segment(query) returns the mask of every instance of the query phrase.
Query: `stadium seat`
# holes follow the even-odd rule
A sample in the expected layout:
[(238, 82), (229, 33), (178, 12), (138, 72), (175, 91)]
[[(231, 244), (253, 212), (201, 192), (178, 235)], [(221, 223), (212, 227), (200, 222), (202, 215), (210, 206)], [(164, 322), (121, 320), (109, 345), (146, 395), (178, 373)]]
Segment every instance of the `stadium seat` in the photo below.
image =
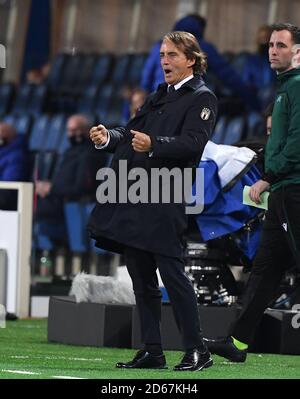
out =
[(36, 85), (33, 87), (32, 96), (29, 103), (28, 107), (28, 111), (33, 115), (38, 115), (45, 111), (46, 103), (47, 102), (48, 90), (47, 86), (44, 84), (38, 84), (40, 85)]
[(24, 84), (18, 88), (14, 104), (13, 103), (12, 113), (17, 114), (23, 114), (28, 111), (29, 105), (33, 94), (34, 86), (36, 85), (26, 83)]
[(38, 117), (37, 118), (33, 125), (29, 141), (29, 149), (32, 151), (40, 151), (42, 150), (47, 139), (49, 120), (50, 122), (50, 117), (47, 115), (43, 115)]
[(77, 77), (77, 83), (79, 93), (83, 93), (85, 88), (88, 84), (92, 75), (97, 59), (97, 56), (94, 54), (84, 54), (82, 58), (81, 66), (79, 75)]
[(89, 83), (91, 85), (101, 85), (105, 83), (109, 77), (112, 68), (114, 57), (110, 54), (104, 54), (99, 56), (95, 63), (95, 64)]
[(128, 83), (133, 86), (139, 86), (140, 83), (143, 66), (147, 57), (147, 54), (134, 54), (131, 61), (130, 68), (128, 75)]
[(247, 62), (251, 53), (244, 51), (234, 55), (230, 62), (235, 71), (241, 75), (242, 75), (244, 68), (244, 67)]
[(97, 97), (99, 93), (99, 87), (93, 84), (88, 87), (87, 88), (84, 92), (78, 103), (77, 110), (78, 112), (86, 114), (91, 114), (95, 112), (95, 106)]
[(30, 131), (32, 123), (32, 117), (29, 115), (25, 115), (27, 114), (19, 116), (18, 116), (15, 121), (15, 127), (18, 134), (29, 136)]
[(265, 124), (263, 117), (258, 113), (256, 112), (249, 112), (247, 115), (247, 132), (246, 139), (250, 139), (254, 137), (255, 136), (259, 136), (265, 133), (266, 134), (264, 126)]
[(48, 127), (48, 131), (49, 131), (46, 137), (46, 139), (43, 146), (43, 150), (46, 151), (57, 151), (58, 148), (65, 132), (65, 128), (66, 120), (65, 116), (61, 114), (56, 114), (58, 115), (53, 116), (49, 122)]
[(244, 132), (245, 128), (245, 121), (243, 116), (237, 116), (239, 117), (235, 117), (230, 120), (229, 121), (226, 127), (225, 133), (223, 141), (223, 144), (232, 145), (233, 145), (237, 142), (243, 139)]
[(67, 232), (68, 241), (70, 250), (81, 253), (89, 251), (90, 247), (89, 239), (86, 227), (87, 219), (87, 213), (85, 209), (84, 205), (76, 202), (67, 202), (64, 206), (65, 217)]
[(124, 121), (122, 121), (122, 117), (124, 104), (124, 100), (121, 98), (115, 98), (111, 103), (109, 107), (109, 109), (105, 116), (103, 117), (102, 122), (105, 125), (109, 128), (111, 128), (122, 125)]
[(65, 94), (74, 93), (78, 87), (79, 79), (78, 77), (80, 76), (83, 63), (83, 54), (76, 54), (74, 55), (69, 55), (66, 60), (65, 66), (63, 72), (60, 87), (60, 93)]
[(213, 133), (211, 139), (214, 143), (219, 144), (223, 143), (225, 133), (226, 129), (226, 117), (224, 116), (220, 116), (217, 122)]
[(269, 104), (273, 102), (275, 99), (275, 95), (276, 87), (273, 85), (267, 85), (269, 86), (265, 86), (259, 89), (258, 93), (258, 97), (261, 107), (263, 110), (267, 108)]
[(47, 79), (47, 83), (49, 87), (52, 91), (57, 91), (57, 90), (60, 86), (63, 75), (64, 68), (68, 57), (68, 55), (63, 53), (59, 53), (61, 54), (58, 54), (53, 63), (51, 66), (50, 72)]
[(119, 56), (115, 61), (115, 62), (111, 79), (111, 82), (116, 86), (123, 85), (127, 83), (128, 83), (128, 74), (133, 56), (130, 54), (126, 54)]
[(105, 116), (110, 106), (112, 100), (114, 96), (114, 89), (112, 83), (108, 83), (100, 88), (96, 101), (95, 105), (95, 109), (96, 113), (100, 113), (103, 116)]

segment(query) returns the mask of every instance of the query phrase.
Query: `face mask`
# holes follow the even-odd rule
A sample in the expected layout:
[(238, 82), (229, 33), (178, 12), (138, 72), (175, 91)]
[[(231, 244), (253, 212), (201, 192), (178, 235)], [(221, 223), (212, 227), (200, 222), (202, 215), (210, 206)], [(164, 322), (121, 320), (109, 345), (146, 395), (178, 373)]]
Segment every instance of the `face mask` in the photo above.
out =
[(69, 137), (69, 142), (70, 142), (72, 146), (78, 145), (83, 143), (85, 139), (84, 136), (71, 136), (73, 137)]

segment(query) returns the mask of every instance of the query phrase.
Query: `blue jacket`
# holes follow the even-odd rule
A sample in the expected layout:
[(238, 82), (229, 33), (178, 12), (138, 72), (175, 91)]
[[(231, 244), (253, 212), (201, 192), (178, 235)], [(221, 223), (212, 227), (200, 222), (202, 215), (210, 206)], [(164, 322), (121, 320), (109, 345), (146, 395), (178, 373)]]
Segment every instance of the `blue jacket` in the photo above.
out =
[(0, 181), (28, 181), (29, 160), (27, 152), (26, 142), (26, 138), (19, 134), (9, 145), (0, 146)]
[[(197, 39), (201, 48), (207, 55), (209, 70), (213, 72), (221, 81), (226, 86), (232, 90), (235, 94), (240, 96), (249, 107), (253, 109), (258, 109), (259, 107), (255, 92), (243, 82), (242, 78), (238, 74), (228, 62), (224, 58), (211, 43), (206, 42), (203, 38), (203, 30), (197, 20), (191, 16), (189, 16), (182, 19), (176, 23), (173, 30), (187, 31), (193, 34)], [(144, 66), (141, 79), (141, 87), (150, 92), (155, 91), (160, 83), (164, 82), (164, 77), (160, 62), (160, 51), (161, 41), (158, 41), (152, 48)]]
[(252, 87), (256, 89), (260, 89), (267, 86), (274, 84), (276, 80), (276, 73), (270, 68), (270, 64), (267, 56), (265, 56), (258, 54), (250, 54), (244, 66), (243, 70), (242, 77), (245, 83)]

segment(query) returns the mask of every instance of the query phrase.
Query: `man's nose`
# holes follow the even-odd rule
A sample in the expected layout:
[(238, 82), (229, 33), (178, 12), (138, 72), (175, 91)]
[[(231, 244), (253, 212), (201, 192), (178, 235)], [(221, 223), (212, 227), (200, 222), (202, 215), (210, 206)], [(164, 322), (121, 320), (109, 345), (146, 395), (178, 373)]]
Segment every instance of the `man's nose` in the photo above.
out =
[(269, 48), (269, 54), (272, 55), (276, 55), (277, 54), (277, 50), (275, 46), (271, 48)]

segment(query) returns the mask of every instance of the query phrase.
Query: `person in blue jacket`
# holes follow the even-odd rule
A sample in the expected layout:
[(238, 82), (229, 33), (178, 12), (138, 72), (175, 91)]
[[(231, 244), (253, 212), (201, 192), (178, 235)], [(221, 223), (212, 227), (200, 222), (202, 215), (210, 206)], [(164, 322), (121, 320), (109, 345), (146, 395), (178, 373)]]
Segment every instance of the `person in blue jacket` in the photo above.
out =
[[(9, 182), (16, 181), (28, 181), (29, 165), (29, 160), (27, 151), (26, 138), (22, 135), (17, 135), (15, 128), (11, 125), (6, 123), (0, 123), (0, 181), (5, 181)], [(0, 199), (0, 209), (12, 210), (16, 206), (16, 192), (12, 190), (1, 190)]]
[(272, 31), (271, 26), (267, 25), (262, 25), (258, 30), (256, 36), (256, 53), (249, 55), (247, 61), (244, 66), (242, 75), (242, 79), (250, 86), (258, 90), (265, 87), (275, 84), (276, 78), (276, 74), (270, 67), (268, 54), (269, 48), (269, 42)]
[[(247, 106), (253, 109), (258, 109), (259, 105), (255, 91), (247, 85), (233, 68), (218, 51), (215, 46), (205, 40), (204, 35), (206, 24), (206, 19), (196, 14), (190, 14), (177, 21), (173, 29), (175, 31), (185, 31), (193, 34), (197, 39), (202, 51), (206, 53), (209, 66), (209, 71), (213, 72), (220, 80), (228, 88), (236, 95), (242, 98), (242, 99)], [(158, 41), (152, 48), (144, 66), (140, 84), (142, 88), (149, 92), (155, 91), (160, 83), (164, 81), (163, 71), (160, 64), (159, 55), (161, 41)]]

